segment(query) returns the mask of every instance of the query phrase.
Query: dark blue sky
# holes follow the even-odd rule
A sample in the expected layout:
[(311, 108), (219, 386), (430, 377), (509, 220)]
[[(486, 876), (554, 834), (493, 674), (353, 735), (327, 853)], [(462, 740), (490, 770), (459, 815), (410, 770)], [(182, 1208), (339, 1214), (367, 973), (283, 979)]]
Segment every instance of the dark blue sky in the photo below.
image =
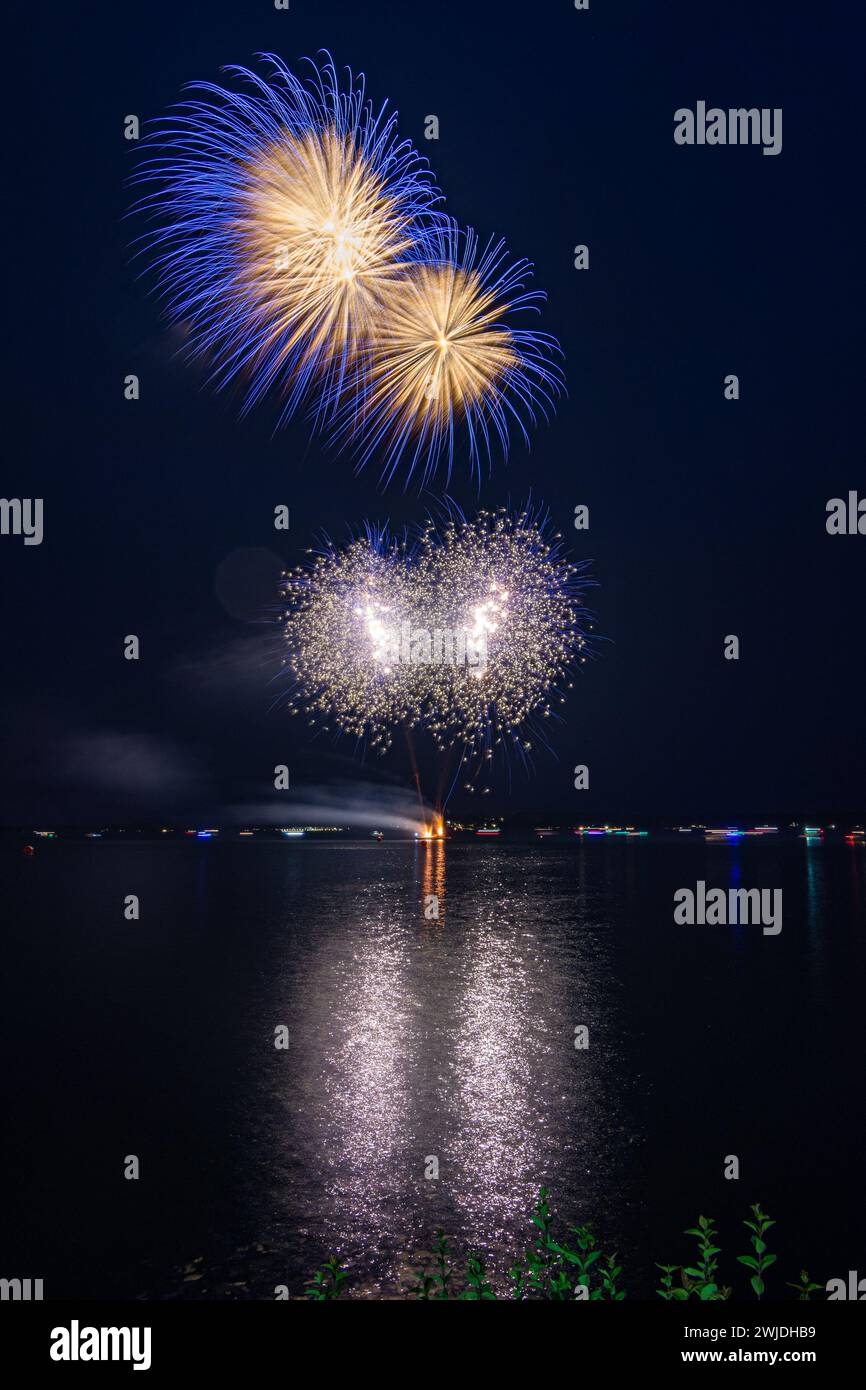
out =
[[(127, 262), (130, 147), (122, 137), (124, 115), (156, 116), (177, 98), (182, 84), (271, 49), (290, 63), (322, 47), (367, 76), (370, 94), (399, 108), (402, 130), (430, 159), (452, 215), (530, 259), (549, 298), (543, 324), (565, 347), (568, 394), (555, 419), (476, 490), (460, 458), (449, 491), (464, 508), (544, 498), (565, 532), (577, 502), (590, 505), (591, 530), (574, 535), (576, 558), (592, 558), (599, 630), (612, 640), (579, 681), (553, 740), (558, 758), (540, 754), (533, 777), (498, 778), (486, 801), (452, 808), (628, 817), (863, 814), (866, 537), (828, 537), (825, 502), (866, 483), (863, 455), (863, 301), (862, 18), (851, 3), (626, 3), (597, 0), (582, 14), (568, 0), (510, 7), (501, 0), (410, 7), (396, 1), (293, 0), (286, 14), (271, 3), (148, 3), (38, 12), (7, 60), (16, 101), (7, 184), (18, 247), (7, 270), (13, 320), (3, 495), (45, 498), (45, 541), (38, 548), (0, 537), (0, 580), (5, 598), (0, 823), (208, 815), (267, 798), (275, 762), (289, 763), (296, 787), (375, 775), (352, 760), (350, 745), (315, 744), (275, 706), (267, 629), (243, 621), (269, 602), (276, 561), (235, 551), (269, 550), (292, 564), (322, 528), (337, 537), (364, 518), (414, 520), (433, 499), (353, 475), (350, 461), (311, 441), (302, 420), (275, 436), (267, 408), (239, 422), (235, 402), (216, 396), (178, 359), (155, 302)], [(673, 111), (696, 103), (783, 108), (784, 148), (774, 159), (753, 148), (680, 148), (673, 143)], [(280, 541), (271, 519), (277, 502), (291, 506), (292, 530)], [(122, 660), (122, 637), (134, 631), (143, 641), (139, 663)], [(740, 375), (741, 400), (725, 402), (721, 384), (729, 371)], [(574, 763), (590, 765), (590, 792), (572, 791)], [(141, 376), (141, 402), (123, 401), (126, 373)], [(725, 634), (741, 637), (740, 662), (722, 660)], [(589, 244), (590, 271), (572, 269), (572, 247)], [(426, 114), (440, 117), (440, 141), (422, 139)], [(396, 753), (383, 772), (399, 781), (409, 764)]]

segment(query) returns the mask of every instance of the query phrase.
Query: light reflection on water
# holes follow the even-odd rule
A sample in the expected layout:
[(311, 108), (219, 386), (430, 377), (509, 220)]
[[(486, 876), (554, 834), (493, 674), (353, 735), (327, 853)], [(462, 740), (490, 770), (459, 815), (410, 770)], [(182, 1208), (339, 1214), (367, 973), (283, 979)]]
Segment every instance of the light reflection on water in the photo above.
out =
[[(503, 1269), (528, 1238), (528, 1215), (542, 1182), (568, 1222), (590, 1220), (614, 1248), (653, 1267), (645, 1247), (676, 1235), (717, 1189), (718, 1152), (746, 1142), (763, 1192), (796, 1191), (801, 1178), (786, 1156), (830, 1100), (827, 1077), (801, 1056), (797, 1091), (791, 1095), (788, 1039), (797, 1019), (832, 1007), (829, 950), (837, 954), (847, 939), (827, 931), (828, 903), (841, 892), (836, 858), (831, 890), (820, 867), (797, 846), (595, 845), (430, 844), (381, 846), (377, 857), (359, 851), (352, 872), (308, 918), (302, 959), (293, 936), (287, 958), (299, 1044), (295, 1090), (304, 1097), (285, 1129), (286, 1152), (304, 1151), (304, 1194), (313, 1246), (337, 1250), (372, 1287), (391, 1287), (412, 1250), (427, 1249), (438, 1226)], [(700, 877), (717, 884), (785, 884), (785, 930), (777, 940), (743, 926), (729, 932), (685, 931), (672, 925), (672, 892)], [(590, 1028), (589, 1051), (574, 1050), (574, 1028)], [(293, 1192), (285, 1222), (297, 1224), (299, 1193)], [(767, 1097), (773, 1097), (776, 1133), (766, 1131)], [(431, 1158), (438, 1160), (439, 1180), (423, 1176)], [(837, 904), (842, 921), (850, 903)]]
[[(338, 1252), (362, 1292), (392, 1289), (441, 1225), (459, 1251), (475, 1245), (501, 1275), (530, 1236), (529, 1211), (542, 1182), (565, 1223), (590, 1222), (628, 1269), (630, 1294), (653, 1295), (656, 1262), (684, 1257), (682, 1230), (709, 1211), (734, 1240), (747, 1203), (758, 1199), (775, 1216), (780, 1268), (853, 1269), (865, 1237), (861, 1197), (866, 1109), (856, 1070), (866, 1046), (865, 848), (791, 841), (711, 845), (660, 838), (640, 841), (211, 843), (51, 844), (32, 862), (17, 853), (5, 860), (7, 996), (9, 1161), (39, 1197), (5, 1210), (4, 1240), (10, 1262), (45, 1272), (57, 1296), (262, 1297), (284, 1282), (297, 1294), (321, 1259)], [(772, 938), (750, 928), (686, 928), (673, 924), (673, 892), (700, 879), (725, 887), (737, 873), (741, 885), (784, 889), (784, 929)], [(143, 1154), (148, 1176), (131, 1199), (105, 1168), (116, 1148)], [(132, 883), (147, 883), (147, 929), (118, 933), (116, 906)], [(722, 1157), (740, 1153), (742, 1181), (723, 1181)], [(589, 1050), (574, 1050), (575, 1026), (589, 1027)], [(274, 1049), (274, 1027), (289, 1029), (289, 1050)], [(440, 1178), (423, 1176), (435, 1156)]]
[(392, 1180), (405, 1166), (405, 1156), (410, 1145), (412, 1100), (410, 1087), (415, 1003), (409, 978), (410, 941), (388, 905), (384, 885), (374, 880), (355, 895), (346, 932), (338, 941), (329, 936), (321, 942), (302, 977), (297, 980), (295, 1009), (303, 1093), (303, 1145), (314, 1190), (318, 1175), (334, 1246), (342, 1248), (352, 1236), (370, 1243), (385, 1228), (396, 1197)]
[[(541, 1183), (573, 1192), (579, 1164), (588, 1207), (598, 1196), (597, 1158), (610, 1131), (613, 1086), (599, 1083), (599, 1059), (574, 1047), (575, 1024), (589, 1025), (592, 1042), (615, 1030), (609, 988), (609, 953), (579, 896), (563, 884), (548, 889), (544, 862), (435, 843), (388, 848), (389, 872), (363, 881), (344, 899), (345, 931), (327, 930), (296, 981), (293, 1006), (300, 1049), (301, 1124), (311, 1187), (327, 1194), (322, 1230), (327, 1243), (386, 1279), (414, 1243), (427, 1246), (440, 1223), (486, 1251), (515, 1246)], [(455, 860), (460, 894), (447, 893), (451, 860)], [(432, 1158), (438, 1162), (439, 1179), (424, 1177)], [(431, 913), (431, 894), (438, 898), (438, 917)], [(415, 853), (410, 877), (405, 860)]]

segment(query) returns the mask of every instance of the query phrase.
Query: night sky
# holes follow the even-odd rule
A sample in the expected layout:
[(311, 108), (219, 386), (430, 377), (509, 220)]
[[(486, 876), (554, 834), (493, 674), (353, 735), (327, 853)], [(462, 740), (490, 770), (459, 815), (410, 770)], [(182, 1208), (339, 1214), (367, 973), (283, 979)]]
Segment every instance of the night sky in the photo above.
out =
[[(826, 534), (826, 501), (866, 487), (863, 453), (863, 279), (862, 20), (851, 3), (592, 3), (582, 14), (567, 0), (536, 4), (295, 0), (286, 14), (269, 3), (148, 3), (33, 12), (31, 36), (6, 56), (17, 118), (7, 129), (7, 190), (19, 245), (6, 272), (13, 327), (2, 495), (45, 498), (43, 545), (0, 536), (4, 604), (0, 824), (13, 825), (235, 816), (272, 798), (273, 765), (288, 763), (295, 788), (410, 779), (406, 755), (362, 766), (349, 743), (310, 742), (305, 726), (282, 713), (273, 674), (279, 639), (265, 622), (281, 563), (295, 563), (322, 530), (338, 540), (366, 517), (400, 524), (420, 518), (439, 493), (379, 487), (375, 468), (354, 477), (351, 459), (313, 441), (302, 417), (275, 435), (276, 409), (264, 407), (240, 421), (237, 398), (216, 395), (176, 353), (178, 341), (129, 259), (132, 147), (123, 137), (124, 116), (155, 117), (178, 98), (183, 84), (271, 50), (291, 64), (323, 47), (367, 77), (370, 95), (399, 109), (401, 130), (430, 160), (452, 216), (531, 260), (549, 301), (539, 325), (562, 341), (569, 392), (555, 416), (476, 487), (461, 453), (448, 492), (465, 509), (542, 499), (600, 585), (591, 597), (605, 645), (582, 676), (532, 775), (499, 776), (485, 800), (454, 798), (451, 811), (601, 818), (836, 817), (863, 815), (866, 537)], [(677, 147), (672, 113), (697, 103), (784, 108), (784, 149)], [(572, 790), (573, 764), (590, 765), (590, 792)], [(276, 504), (291, 507), (289, 535), (273, 531)], [(141, 661), (123, 660), (125, 634), (141, 636)], [(125, 374), (141, 376), (141, 401), (124, 401)], [(570, 527), (577, 503), (590, 506), (589, 532)], [(572, 268), (576, 243), (590, 246), (589, 272)], [(723, 399), (725, 374), (739, 374), (740, 401)], [(723, 639), (740, 636), (740, 662), (723, 660)], [(424, 140), (424, 117), (439, 116), (439, 142)], [(421, 771), (432, 790), (433, 759)]]

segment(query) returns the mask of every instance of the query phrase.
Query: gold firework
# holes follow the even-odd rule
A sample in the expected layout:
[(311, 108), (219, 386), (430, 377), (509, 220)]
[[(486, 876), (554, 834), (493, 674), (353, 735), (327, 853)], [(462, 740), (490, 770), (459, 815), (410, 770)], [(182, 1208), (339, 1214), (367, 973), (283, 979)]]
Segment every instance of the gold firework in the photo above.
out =
[(384, 478), (390, 478), (403, 458), (411, 471), (420, 464), (427, 482), (444, 456), (449, 473), (455, 450), (462, 436), (474, 468), (498, 446), (507, 454), (510, 429), (515, 424), (528, 441), (526, 424), (547, 411), (560, 387), (562, 375), (553, 360), (558, 348), (553, 339), (513, 325), (515, 313), (536, 307), (543, 295), (522, 290), (529, 268), (527, 262), (505, 263), (503, 243), (489, 243), (482, 252), (472, 231), (464, 232), (447, 220), (431, 231), (420, 255), (417, 247), (376, 309), (368, 345), (347, 377), (336, 415), (336, 435), (344, 442), (361, 447), (361, 464), (378, 455)]
[(300, 347), (309, 367), (353, 360), (361, 344), (369, 339), (376, 314), (394, 294), (407, 249), (412, 245), (409, 218), (386, 193), (382, 179), (369, 168), (351, 137), (329, 130), (308, 132), (297, 138), (287, 134), (264, 150), (247, 170), (241, 217), (237, 225), (242, 245), (241, 279), (244, 296), (258, 320), (258, 353), (268, 359), (271, 370), (294, 358)]
[(451, 418), (484, 405), (503, 376), (519, 362), (512, 333), (497, 322), (503, 310), (492, 292), (484, 290), (476, 275), (451, 264), (415, 266), (403, 281), (399, 295), (390, 297), (374, 337), (374, 353), (365, 410), (388, 410), (399, 433), (407, 428), (416, 433), (445, 426)]
[(340, 75), (326, 53), (299, 78), (275, 55), (262, 55), (270, 71), (265, 75), (233, 67), (231, 87), (196, 82), (197, 96), (158, 121), (146, 141), (134, 180), (147, 190), (136, 207), (150, 222), (141, 244), (152, 257), (156, 284), (171, 321), (183, 325), (185, 353), (203, 360), (216, 387), (240, 386), (245, 412), (273, 393), (281, 395), (281, 425), (302, 405), (342, 444), (356, 451), (359, 468), (376, 456), (387, 479), (403, 464), (430, 479), (444, 458), (449, 474), (455, 457), (465, 450), (474, 472), (497, 453), (507, 454), (514, 429), (529, 443), (529, 428), (550, 411), (564, 383), (555, 338), (519, 326), (518, 312), (538, 309), (545, 295), (524, 289), (532, 268), (525, 259), (510, 264), (502, 240), (480, 246), (477, 236), (437, 210), (440, 196), (425, 160), (398, 134), (396, 115), (372, 106), (362, 76)]

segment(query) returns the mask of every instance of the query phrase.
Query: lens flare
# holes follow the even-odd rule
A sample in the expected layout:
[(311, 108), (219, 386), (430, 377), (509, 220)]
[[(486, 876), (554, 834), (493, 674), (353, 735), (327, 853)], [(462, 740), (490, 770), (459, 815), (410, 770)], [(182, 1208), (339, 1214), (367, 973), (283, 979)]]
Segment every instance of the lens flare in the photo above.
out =
[(398, 539), (372, 527), (342, 548), (330, 546), (284, 577), (284, 632), (291, 689), (287, 705), (293, 713), (305, 712), (313, 728), (351, 735), (380, 753), (388, 752), (398, 726), (427, 731), (440, 753), (457, 748), (471, 788), (500, 750), (528, 762), (534, 739), (546, 744), (545, 724), (565, 701), (574, 670), (591, 654), (591, 620), (581, 600), (590, 582), (564, 554), (560, 535), (551, 535), (547, 517), (537, 510), (482, 512), (469, 522), (451, 505), (441, 517)]

